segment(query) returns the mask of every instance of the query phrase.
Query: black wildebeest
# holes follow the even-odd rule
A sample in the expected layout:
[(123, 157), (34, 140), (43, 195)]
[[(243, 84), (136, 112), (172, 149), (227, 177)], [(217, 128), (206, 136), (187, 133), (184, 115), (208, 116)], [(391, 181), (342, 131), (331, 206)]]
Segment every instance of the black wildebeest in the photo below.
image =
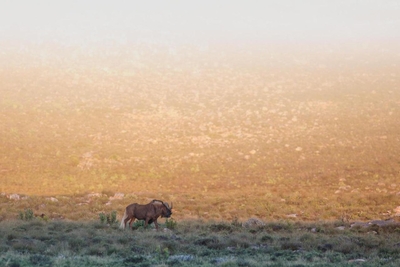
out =
[(169, 203), (158, 200), (152, 200), (150, 203), (143, 205), (136, 203), (131, 204), (126, 207), (125, 212), (121, 220), (120, 228), (124, 230), (128, 221), (130, 229), (132, 224), (135, 219), (140, 220), (145, 220), (145, 228), (149, 224), (154, 223), (157, 230), (158, 230), (158, 225), (157, 220), (159, 216), (169, 218), (172, 213), (172, 202), (170, 208), (168, 204)]

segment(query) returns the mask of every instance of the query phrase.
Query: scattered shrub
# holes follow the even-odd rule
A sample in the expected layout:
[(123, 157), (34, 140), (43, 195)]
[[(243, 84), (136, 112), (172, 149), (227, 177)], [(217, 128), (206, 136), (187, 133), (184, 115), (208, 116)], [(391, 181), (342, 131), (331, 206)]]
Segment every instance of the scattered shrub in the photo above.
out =
[(227, 247), (242, 248), (246, 248), (250, 247), (251, 243), (248, 239), (242, 236), (237, 235), (233, 235), (226, 238), (225, 239), (226, 245)]
[(18, 237), (14, 234), (12, 233), (11, 233), (7, 235), (7, 239), (8, 241), (12, 241), (14, 239)]
[(94, 256), (103, 256), (107, 255), (107, 249), (105, 245), (103, 244), (95, 244), (91, 246), (90, 246), (88, 250), (88, 254)]
[(140, 228), (144, 228), (144, 223), (146, 223), (142, 220), (135, 220), (132, 224), (132, 230), (136, 230)]
[(38, 254), (34, 254), (29, 257), (30, 264), (31, 263), (35, 266), (53, 266), (53, 262), (49, 256)]
[(236, 216), (232, 221), (231, 224), (232, 226), (237, 227), (242, 227), (242, 224)]
[(14, 260), (9, 263), (7, 261), (8, 266), (13, 267), (20, 267), (21, 266), (20, 263)]
[(172, 218), (168, 219), (167, 218), (165, 224), (166, 228), (167, 228), (171, 230), (175, 229), (177, 227), (177, 223), (176, 220), (175, 220)]
[(301, 243), (295, 242), (284, 242), (281, 246), (282, 249), (285, 250), (293, 250), (293, 251), (301, 249), (302, 245)]
[(30, 209), (26, 209), (22, 212), (21, 210), (19, 213), (18, 218), (21, 220), (29, 221), (34, 219), (35, 218), (34, 215), (33, 211)]
[(219, 223), (214, 223), (209, 226), (210, 230), (214, 232), (223, 232), (221, 231), (231, 232), (235, 229), (234, 228), (231, 224), (224, 223), (223, 222)]
[(112, 225), (117, 223), (117, 213), (116, 211), (112, 211), (111, 213), (106, 214), (103, 212), (99, 214), (99, 218), (101, 223), (104, 224)]
[(140, 255), (135, 255), (128, 257), (124, 259), (123, 263), (125, 264), (123, 265), (130, 266), (134, 266), (140, 263), (144, 263), (142, 262), (146, 261), (146, 258)]
[(245, 259), (239, 258), (237, 261), (237, 265), (240, 267), (249, 267), (254, 266), (253, 262), (251, 260), (247, 259)]
[(107, 221), (110, 225), (116, 223), (117, 223), (117, 212), (115, 211), (113, 211), (109, 214), (107, 214)]
[(169, 251), (168, 247), (164, 247), (158, 246), (156, 251), (157, 253), (158, 258), (161, 260), (165, 260), (169, 258), (170, 254), (170, 249)]
[(68, 242), (70, 249), (75, 252), (78, 252), (87, 245), (87, 243), (84, 239), (80, 238), (71, 238)]
[(39, 241), (28, 238), (18, 238), (20, 239), (13, 240), (11, 247), (16, 251), (24, 253), (41, 253), (45, 251), (46, 247), (44, 243)]
[(105, 212), (104, 214), (103, 212), (99, 214), (99, 218), (101, 223), (104, 224), (107, 222), (107, 218)]
[[(354, 231), (336, 231), (332, 233), (324, 230), (333, 228), (332, 223), (318, 224), (322, 232), (310, 232), (310, 228), (305, 224), (293, 224), (293, 228), (276, 232), (265, 231), (252, 235), (246, 228), (234, 226), (230, 223), (218, 223), (180, 222), (173, 234), (148, 230), (131, 233), (117, 230), (100, 223), (81, 223), (62, 221), (45, 223), (38, 220), (27, 222), (17, 220), (13, 222), (0, 222), (0, 266), (9, 266), (13, 262), (17, 262), (22, 266), (154, 266), (165, 266), (165, 264), (173, 266), (213, 266), (214, 263), (222, 266), (347, 266), (349, 259), (365, 258), (371, 266), (382, 266), (389, 263), (396, 267), (400, 260), (400, 245), (395, 227), (389, 228), (379, 234), (361, 233)], [(217, 232), (211, 232), (209, 227), (216, 227)], [(143, 226), (143, 221), (136, 221), (137, 225)], [(233, 228), (223, 228), (227, 225)], [(225, 230), (232, 229), (231, 233)]]
[(273, 242), (274, 238), (270, 235), (266, 234), (266, 235), (261, 236), (260, 241), (263, 242)]
[(218, 243), (218, 238), (214, 236), (210, 236), (212, 237), (208, 237), (197, 239), (198, 240), (194, 241), (194, 244), (204, 246), (208, 246), (212, 244)]
[(323, 252), (325, 252), (333, 249), (333, 245), (328, 243), (326, 243), (324, 244), (319, 245), (318, 244), (317, 249)]

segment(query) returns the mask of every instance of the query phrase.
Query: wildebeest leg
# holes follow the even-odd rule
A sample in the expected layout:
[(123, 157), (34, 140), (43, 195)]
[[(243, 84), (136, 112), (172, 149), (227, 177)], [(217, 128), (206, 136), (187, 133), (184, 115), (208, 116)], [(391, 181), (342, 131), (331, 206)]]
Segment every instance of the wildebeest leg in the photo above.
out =
[(130, 219), (128, 215), (124, 220), (124, 230), (126, 228), (126, 224), (131, 218)]
[[(149, 223), (149, 221), (151, 221), (151, 219), (147, 218), (145, 220), (144, 228), (146, 229)], [(150, 222), (150, 223), (151, 223), (152, 222)]]
[(131, 219), (127, 218), (125, 221), (125, 224), (128, 219), (129, 221), (129, 228), (131, 229), (132, 228), (132, 224), (135, 219), (135, 217), (129, 218)]
[(158, 227), (157, 218), (155, 221), (154, 219), (154, 223), (157, 231), (158, 231)]

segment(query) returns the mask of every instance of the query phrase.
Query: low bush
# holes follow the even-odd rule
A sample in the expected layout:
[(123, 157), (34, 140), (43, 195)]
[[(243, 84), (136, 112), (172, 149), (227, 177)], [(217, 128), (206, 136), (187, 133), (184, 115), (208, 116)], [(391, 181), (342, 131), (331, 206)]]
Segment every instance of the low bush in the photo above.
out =
[(172, 218), (168, 219), (167, 218), (165, 224), (166, 228), (167, 228), (171, 230), (173, 230), (177, 228), (177, 224), (176, 220), (175, 220)]
[[(237, 227), (228, 222), (181, 222), (169, 231), (150, 229), (143, 229), (136, 231), (121, 231), (115, 227), (111, 227), (99, 222), (74, 222), (60, 221), (47, 223), (35, 220), (27, 222), (19, 220), (9, 222), (0, 222), (0, 266), (9, 266), (13, 262), (22, 266), (161, 266), (171, 263), (175, 266), (212, 266), (216, 264), (222, 266), (347, 266), (350, 259), (366, 259), (366, 266), (400, 266), (400, 253), (399, 236), (394, 227), (386, 229), (378, 234), (364, 233), (350, 228), (345, 231), (334, 231), (326, 230), (334, 228), (332, 224), (316, 223), (311, 226), (306, 223), (297, 223), (288, 228), (286, 222), (277, 222), (273, 225), (280, 230), (273, 232), (268, 225), (254, 233), (243, 227)], [(143, 221), (137, 221), (135, 227), (143, 227)], [(321, 232), (311, 231), (316, 227), (320, 228)]]
[(99, 214), (99, 218), (101, 223), (104, 224), (112, 225), (118, 223), (117, 218), (117, 212), (115, 211), (110, 212), (112, 213), (105, 213), (103, 212)]
[(21, 220), (29, 221), (34, 219), (35, 217), (33, 211), (30, 209), (25, 209), (24, 211), (20, 211), (18, 215), (18, 218)]

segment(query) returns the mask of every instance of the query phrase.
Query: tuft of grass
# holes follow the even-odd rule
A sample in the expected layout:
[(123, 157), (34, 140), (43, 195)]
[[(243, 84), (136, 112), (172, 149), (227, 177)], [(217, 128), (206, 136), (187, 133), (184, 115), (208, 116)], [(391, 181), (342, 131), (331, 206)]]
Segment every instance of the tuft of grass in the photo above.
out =
[(114, 225), (118, 223), (117, 218), (117, 212), (115, 211), (110, 212), (112, 213), (107, 213), (101, 212), (99, 215), (100, 222), (103, 224)]
[(231, 220), (231, 225), (234, 227), (242, 227), (242, 223), (239, 221), (238, 217), (234, 217), (232, 221)]
[(172, 218), (168, 218), (170, 219), (166, 219), (165, 224), (166, 228), (167, 228), (171, 230), (172, 230), (176, 229), (178, 225), (177, 221)]
[(146, 223), (142, 220), (135, 220), (132, 224), (132, 230), (143, 229), (144, 229), (144, 224)]
[(18, 218), (21, 220), (29, 221), (34, 219), (35, 218), (34, 214), (32, 210), (28, 208), (28, 209), (23, 210), (25, 211), (20, 211), (18, 215)]

